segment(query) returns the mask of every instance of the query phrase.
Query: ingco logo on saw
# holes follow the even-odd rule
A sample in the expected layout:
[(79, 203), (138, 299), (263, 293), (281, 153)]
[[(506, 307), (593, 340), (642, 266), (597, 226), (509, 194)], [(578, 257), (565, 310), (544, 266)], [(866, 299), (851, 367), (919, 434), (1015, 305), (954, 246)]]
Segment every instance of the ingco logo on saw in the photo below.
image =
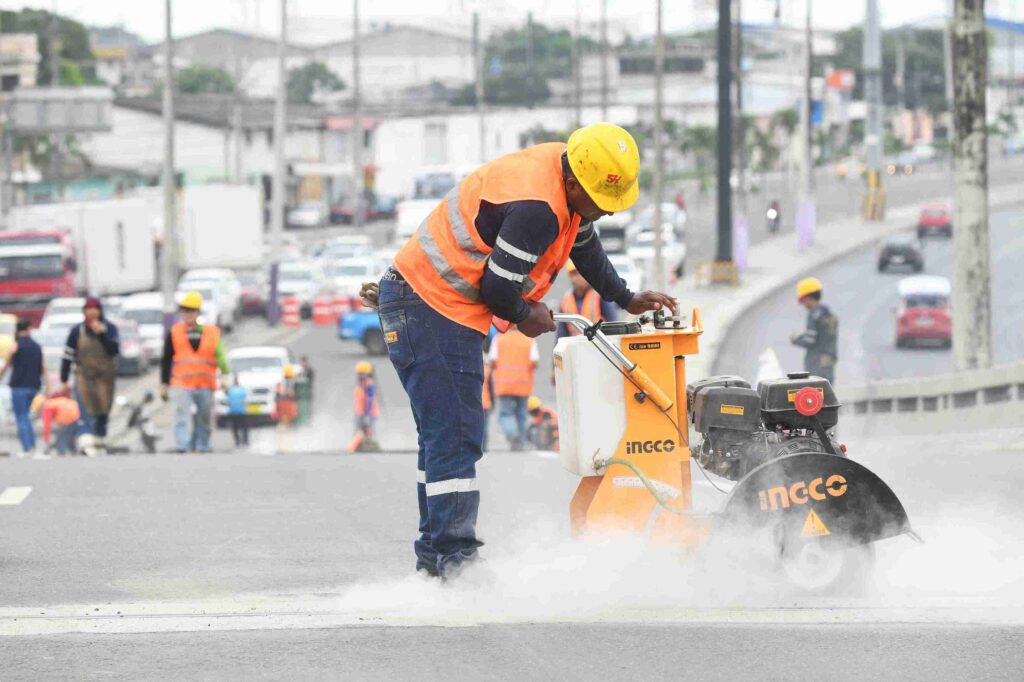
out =
[(669, 439), (664, 440), (630, 441), (626, 442), (626, 454), (632, 455), (637, 454), (668, 453), (675, 449), (675, 444), (673, 440)]
[(774, 487), (758, 492), (760, 509), (764, 511), (782, 508), (788, 508), (792, 505), (804, 505), (811, 499), (821, 501), (831, 497), (840, 497), (846, 493), (848, 486), (846, 479), (842, 475), (834, 474), (825, 479), (824, 477), (817, 478), (808, 483), (802, 481), (795, 483), (788, 487), (782, 486)]

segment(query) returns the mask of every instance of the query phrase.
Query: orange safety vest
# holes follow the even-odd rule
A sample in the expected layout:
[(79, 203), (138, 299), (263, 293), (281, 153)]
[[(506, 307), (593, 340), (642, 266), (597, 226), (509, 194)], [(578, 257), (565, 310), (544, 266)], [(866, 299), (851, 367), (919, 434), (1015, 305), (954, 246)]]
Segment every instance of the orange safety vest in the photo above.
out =
[[(601, 317), (601, 300), (600, 296), (594, 289), (590, 288), (586, 293), (583, 298), (582, 306), (577, 307), (576, 300), (573, 290), (571, 289), (564, 295), (561, 304), (560, 311), (564, 314), (578, 314), (584, 316), (592, 322), (597, 322)], [(573, 325), (567, 325), (570, 335), (574, 336), (582, 333)]]
[[(362, 383), (358, 383), (355, 389), (354, 405), (354, 409), (357, 416), (365, 416), (366, 407), (369, 396), (366, 388)], [(379, 404), (375, 396), (370, 406), (370, 416), (375, 418), (379, 417)]]
[(489, 364), (484, 364), (484, 378), (482, 392), (482, 406), (485, 411), (490, 411), (493, 407), (493, 403), (490, 389), (491, 375), (492, 372)]
[(171, 381), (171, 385), (188, 389), (217, 389), (217, 367), (216, 352), (220, 339), (220, 331), (218, 327), (210, 325), (203, 325), (198, 349), (194, 350), (189, 340), (185, 323), (179, 322), (172, 327), (171, 332), (172, 345), (174, 352)]
[(532, 394), (534, 383), (534, 367), (530, 358), (533, 341), (517, 330), (495, 337), (492, 343), (497, 343), (497, 358), (492, 376), (495, 394), (499, 396), (512, 396), (527, 397)]
[[(483, 241), (474, 225), (482, 201), (497, 204), (525, 200), (545, 201), (550, 207), (558, 220), (558, 235), (523, 281), (523, 298), (528, 301), (540, 301), (549, 290), (554, 276), (565, 265), (579, 229), (580, 215), (571, 215), (565, 193), (561, 157), (567, 146), (561, 143), (546, 143), (498, 158), (473, 172), (451, 191), (429, 215), (395, 258), (396, 267), (418, 295), (432, 308), (451, 320), (486, 334), (491, 326), (493, 315), (481, 298), (480, 285), (492, 248)], [(508, 327), (506, 322), (497, 320), (500, 331)]]

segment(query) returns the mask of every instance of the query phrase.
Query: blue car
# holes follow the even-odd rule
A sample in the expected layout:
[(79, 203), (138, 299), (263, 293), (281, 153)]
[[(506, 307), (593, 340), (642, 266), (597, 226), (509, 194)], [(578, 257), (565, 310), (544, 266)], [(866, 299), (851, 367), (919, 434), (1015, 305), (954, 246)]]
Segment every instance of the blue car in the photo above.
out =
[(380, 326), (379, 316), (376, 310), (362, 310), (346, 313), (340, 317), (338, 325), (338, 337), (343, 340), (359, 341), (370, 355), (383, 355), (387, 353), (387, 347)]

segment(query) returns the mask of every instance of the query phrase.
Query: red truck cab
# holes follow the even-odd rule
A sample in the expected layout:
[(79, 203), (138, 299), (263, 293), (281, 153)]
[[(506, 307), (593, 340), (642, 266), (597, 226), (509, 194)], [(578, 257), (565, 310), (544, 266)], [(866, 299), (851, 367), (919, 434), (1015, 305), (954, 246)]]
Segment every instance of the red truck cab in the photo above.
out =
[(901, 348), (908, 346), (928, 344), (948, 348), (952, 346), (952, 318), (950, 306), (951, 286), (948, 278), (935, 276), (917, 276), (903, 279), (899, 283), (898, 288), (900, 300), (896, 313), (896, 347)]
[(34, 325), (38, 325), (47, 304), (52, 298), (74, 296), (76, 292), (76, 275), (77, 265), (74, 255), (74, 249), (66, 232), (55, 230), (48, 231), (0, 233), (0, 308), (4, 312), (30, 319)]

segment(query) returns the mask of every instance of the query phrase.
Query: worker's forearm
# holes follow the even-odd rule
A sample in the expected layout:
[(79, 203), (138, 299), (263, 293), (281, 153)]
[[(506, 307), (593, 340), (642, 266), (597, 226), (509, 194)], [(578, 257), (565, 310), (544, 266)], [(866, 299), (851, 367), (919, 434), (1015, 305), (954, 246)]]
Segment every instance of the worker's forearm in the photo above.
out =
[(513, 323), (519, 323), (529, 315), (529, 307), (522, 296), (522, 285), (517, 286), (495, 274), (489, 269), (484, 272), (481, 284), (481, 298), (490, 311), (498, 317)]

